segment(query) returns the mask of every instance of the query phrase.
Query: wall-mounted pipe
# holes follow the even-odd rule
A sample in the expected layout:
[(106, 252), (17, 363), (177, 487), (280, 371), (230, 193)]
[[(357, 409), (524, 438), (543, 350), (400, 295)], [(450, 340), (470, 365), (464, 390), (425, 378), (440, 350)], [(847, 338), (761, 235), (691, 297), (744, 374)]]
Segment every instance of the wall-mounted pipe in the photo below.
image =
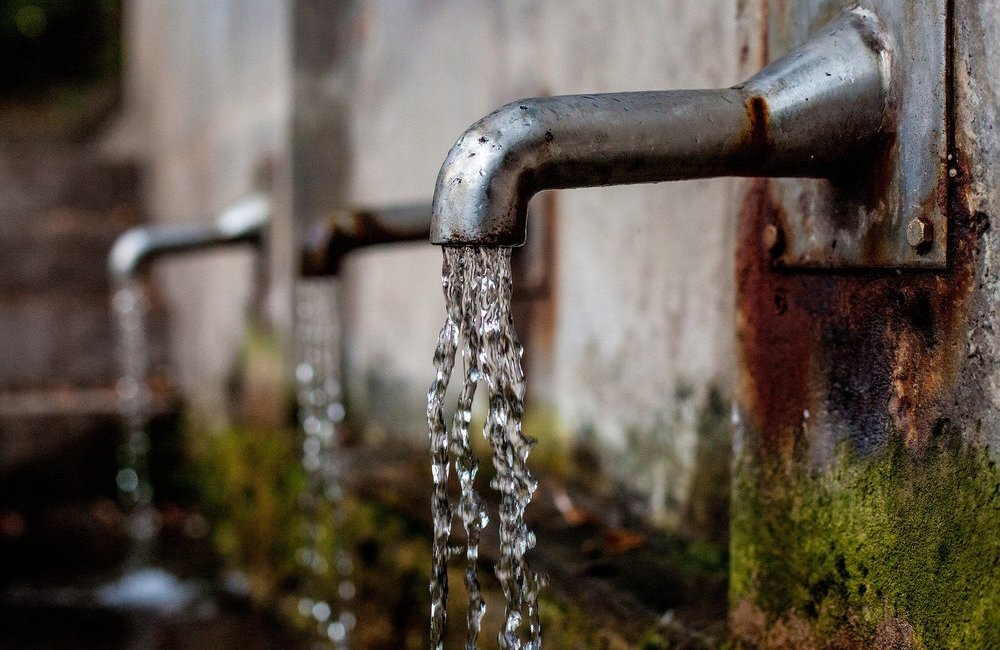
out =
[(212, 224), (151, 225), (132, 228), (119, 236), (112, 248), (108, 258), (109, 273), (115, 281), (120, 282), (133, 277), (151, 260), (165, 255), (244, 244), (260, 245), (263, 241), (270, 216), (271, 208), (268, 198), (261, 194), (252, 194), (228, 206)]
[(881, 136), (894, 128), (889, 103), (889, 41), (873, 13), (856, 8), (841, 15), (807, 43), (771, 65), (744, 83), (728, 89), (643, 92), (534, 98), (510, 103), (471, 126), (452, 148), (438, 176), (434, 197), (431, 242), (443, 245), (522, 245), (526, 235), (526, 210), (529, 199), (541, 190), (655, 182), (719, 176), (832, 177), (873, 150)]
[(432, 208), (427, 202), (382, 208), (360, 208), (333, 211), (311, 228), (301, 254), (301, 274), (306, 277), (336, 275), (339, 271), (344, 256), (357, 249), (375, 245), (413, 241), (425, 241), (430, 233)]

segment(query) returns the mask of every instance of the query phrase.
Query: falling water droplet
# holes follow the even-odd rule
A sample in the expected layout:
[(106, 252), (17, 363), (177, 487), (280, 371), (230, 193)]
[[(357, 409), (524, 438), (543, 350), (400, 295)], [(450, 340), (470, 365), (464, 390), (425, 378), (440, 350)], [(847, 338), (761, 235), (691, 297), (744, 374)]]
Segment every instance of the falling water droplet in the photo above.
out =
[(116, 478), (118, 489), (125, 493), (132, 493), (137, 490), (139, 483), (139, 478), (134, 468), (124, 468), (119, 471)]
[(331, 616), (331, 608), (329, 604), (321, 601), (321, 602), (315, 604), (311, 609), (311, 613), (317, 622), (325, 622)]

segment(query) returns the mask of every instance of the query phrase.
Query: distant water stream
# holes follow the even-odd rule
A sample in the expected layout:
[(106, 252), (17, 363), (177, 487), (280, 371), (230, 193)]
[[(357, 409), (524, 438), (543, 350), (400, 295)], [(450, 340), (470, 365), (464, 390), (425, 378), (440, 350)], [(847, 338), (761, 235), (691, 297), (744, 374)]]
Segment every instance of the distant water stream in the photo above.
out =
[(300, 498), (300, 505), (305, 515), (301, 546), (296, 550), (296, 558), (303, 570), (304, 582), (298, 605), (299, 614), (314, 625), (317, 639), (339, 649), (351, 647), (350, 638), (356, 622), (351, 606), (355, 591), (352, 559), (344, 543), (344, 498), (342, 481), (341, 426), (345, 413), (342, 400), (339, 345), (340, 335), (336, 300), (338, 287), (335, 279), (321, 278), (300, 281), (296, 288), (296, 365), (297, 397), (302, 433), (302, 462), (308, 483)]
[[(490, 445), (496, 474), (490, 485), (500, 494), (498, 524), (501, 555), (495, 569), (506, 598), (505, 623), (497, 635), (500, 648), (541, 648), (541, 634), (538, 612), (539, 577), (528, 565), (524, 554), (535, 545), (535, 537), (524, 522), (525, 511), (537, 486), (526, 464), (534, 441), (521, 431), (525, 382), (521, 363), (522, 349), (514, 332), (511, 315), (511, 253), (509, 248), (445, 247), (442, 280), (448, 314), (434, 355), (435, 378), (428, 395), (428, 418), (434, 487), (432, 505), (434, 523), (433, 574), (431, 585), (431, 641), (434, 648), (442, 648), (447, 623), (448, 567), (452, 556), (463, 556), (468, 597), (466, 648), (476, 648), (486, 604), (482, 598), (478, 577), (479, 541), (489, 521), (486, 503), (475, 485), (479, 466), (470, 439), (473, 397), (480, 383), (487, 389), (489, 408), (483, 434)], [(458, 358), (462, 361), (462, 386), (450, 428), (446, 422), (445, 407), (447, 387)], [(468, 541), (463, 545), (452, 544), (451, 535), (454, 516), (460, 517)], [(462, 491), (456, 503), (449, 496), (448, 481), (453, 466)]]
[(132, 542), (128, 562), (130, 569), (148, 564), (151, 560), (152, 544), (158, 531), (158, 517), (152, 501), (152, 490), (148, 472), (149, 439), (147, 429), (151, 415), (152, 401), (147, 378), (149, 367), (149, 349), (146, 330), (148, 301), (141, 285), (137, 280), (132, 279), (117, 286), (112, 301), (117, 331), (117, 350), (121, 372), (116, 386), (119, 408), (125, 427), (125, 440), (119, 452), (119, 468), (116, 479), (120, 500), (126, 512), (127, 532)]
[(153, 564), (153, 549), (160, 527), (159, 515), (154, 505), (152, 484), (149, 477), (148, 462), (150, 444), (148, 429), (153, 410), (153, 401), (148, 378), (150, 353), (146, 326), (149, 304), (143, 286), (137, 278), (130, 278), (116, 285), (112, 300), (120, 375), (116, 388), (119, 409), (125, 428), (125, 438), (119, 450), (118, 469), (115, 478), (121, 504), (125, 512), (126, 530), (130, 543), (123, 572), (116, 580), (98, 587), (95, 594), (97, 600), (104, 605), (117, 608), (134, 608), (165, 613), (180, 611), (196, 597), (198, 589)]

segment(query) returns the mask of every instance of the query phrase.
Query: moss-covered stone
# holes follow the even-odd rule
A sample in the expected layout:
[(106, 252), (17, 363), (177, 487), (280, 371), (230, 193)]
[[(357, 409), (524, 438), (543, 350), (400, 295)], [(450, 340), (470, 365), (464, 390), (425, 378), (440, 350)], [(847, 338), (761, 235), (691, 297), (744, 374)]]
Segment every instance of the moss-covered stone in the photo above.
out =
[[(900, 641), (904, 647), (1000, 647), (1000, 498), (1000, 472), (984, 450), (939, 441), (922, 455), (906, 449), (899, 435), (874, 456), (859, 458), (844, 448), (830, 467), (810, 470), (805, 463), (747, 457), (740, 459), (736, 472), (731, 545), (731, 622), (735, 639), (767, 647), (791, 642), (792, 637), (815, 646), (870, 647)], [(780, 627), (785, 640), (774, 635)]]

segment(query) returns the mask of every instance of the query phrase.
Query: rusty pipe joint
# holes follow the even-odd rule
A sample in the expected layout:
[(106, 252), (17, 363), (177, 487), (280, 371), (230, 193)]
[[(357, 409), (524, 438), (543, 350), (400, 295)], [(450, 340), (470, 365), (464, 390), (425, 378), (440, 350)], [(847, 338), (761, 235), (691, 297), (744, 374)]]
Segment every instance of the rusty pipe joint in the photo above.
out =
[(301, 274), (305, 277), (319, 277), (339, 274), (342, 261), (346, 255), (358, 249), (372, 246), (414, 241), (426, 241), (430, 231), (431, 206), (428, 202), (380, 208), (362, 208), (335, 210), (330, 212), (310, 229), (301, 252)]
[(109, 273), (115, 281), (121, 282), (132, 278), (149, 262), (162, 256), (243, 244), (262, 245), (271, 210), (268, 198), (261, 194), (252, 194), (228, 206), (213, 223), (204, 224), (157, 225), (135, 227), (120, 235), (115, 242), (108, 257)]
[(430, 241), (440, 245), (520, 246), (525, 242), (527, 204), (532, 196), (542, 190), (655, 182), (722, 176), (832, 177), (854, 160), (863, 165), (882, 135), (893, 128), (889, 104), (891, 43), (875, 15), (864, 9), (846, 11), (806, 43), (743, 83), (728, 89), (639, 92), (535, 98), (510, 103), (472, 125), (451, 149), (440, 171), (434, 194)]

